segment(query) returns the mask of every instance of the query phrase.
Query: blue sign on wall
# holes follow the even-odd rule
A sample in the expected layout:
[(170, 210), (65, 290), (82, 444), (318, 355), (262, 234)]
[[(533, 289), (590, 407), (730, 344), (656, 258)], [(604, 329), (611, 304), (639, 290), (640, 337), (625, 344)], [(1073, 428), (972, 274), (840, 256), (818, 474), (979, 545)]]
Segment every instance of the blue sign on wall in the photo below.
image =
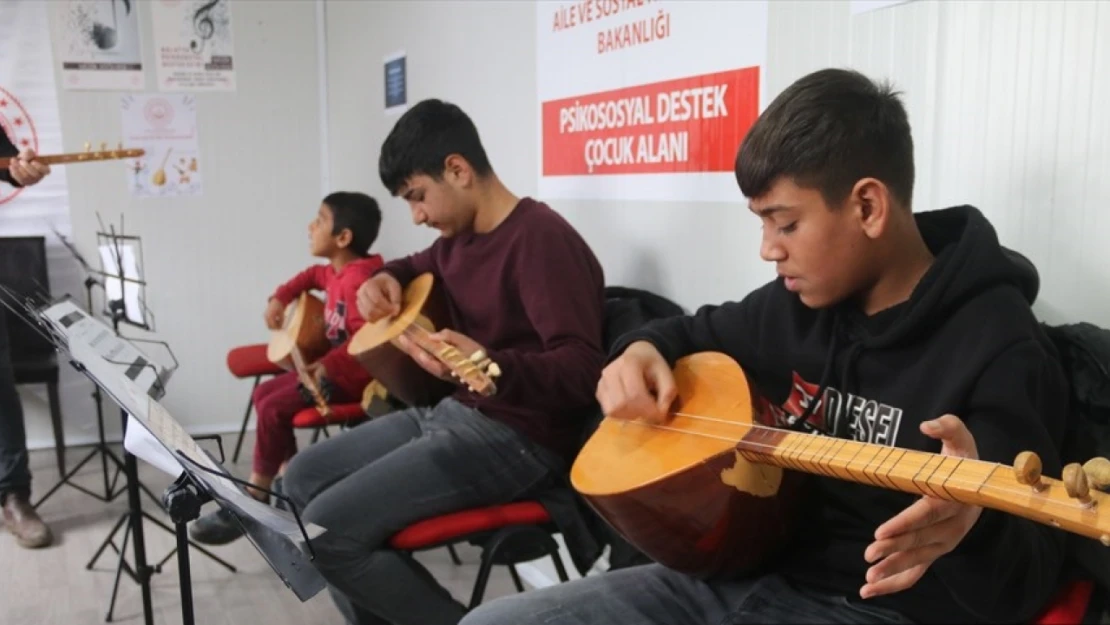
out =
[(385, 105), (387, 111), (398, 110), (404, 107), (407, 101), (407, 83), (406, 58), (403, 54), (386, 60), (384, 65)]

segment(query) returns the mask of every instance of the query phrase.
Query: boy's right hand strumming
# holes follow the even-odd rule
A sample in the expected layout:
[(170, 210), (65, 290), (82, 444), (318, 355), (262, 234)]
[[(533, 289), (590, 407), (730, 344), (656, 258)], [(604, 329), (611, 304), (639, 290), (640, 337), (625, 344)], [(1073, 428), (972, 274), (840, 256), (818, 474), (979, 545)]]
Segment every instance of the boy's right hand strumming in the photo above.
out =
[(285, 306), (276, 298), (271, 298), (264, 313), (264, 319), (267, 326), (270, 330), (278, 330), (282, 328), (284, 319)]
[(669, 419), (669, 410), (677, 395), (677, 391), (672, 370), (655, 346), (645, 341), (637, 341), (628, 346), (623, 353), (603, 370), (598, 386), (596, 396), (605, 415), (613, 418), (631, 420), (639, 419), (652, 423), (662, 423)]
[(387, 272), (382, 272), (366, 281), (359, 287), (357, 301), (359, 312), (366, 320), (372, 323), (382, 318), (395, 316), (400, 313), (402, 301), (402, 289), (399, 281)]

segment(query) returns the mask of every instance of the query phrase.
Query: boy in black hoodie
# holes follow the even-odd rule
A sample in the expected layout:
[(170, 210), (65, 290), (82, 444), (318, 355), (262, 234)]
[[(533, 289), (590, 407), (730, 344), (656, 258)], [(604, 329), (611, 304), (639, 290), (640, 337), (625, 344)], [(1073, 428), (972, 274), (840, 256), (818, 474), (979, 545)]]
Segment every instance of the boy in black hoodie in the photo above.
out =
[[(803, 77), (777, 97), (747, 134), (736, 160), (737, 182), (763, 226), (761, 258), (776, 265), (780, 277), (737, 302), (702, 307), (695, 315), (660, 320), (619, 340), (599, 383), (597, 397), (608, 417), (664, 421), (675, 391), (671, 369), (678, 358), (700, 351), (722, 351), (744, 367), (757, 389), (774, 404), (781, 426), (886, 445), (1006, 463), (1026, 449), (1039, 454), (1046, 474), (1058, 476), (1068, 397), (1063, 373), (1030, 308), (1038, 286), (1034, 268), (1000, 246), (993, 228), (977, 209), (967, 206), (914, 214), (910, 209), (914, 177), (913, 146), (907, 115), (896, 94), (852, 71), (824, 70)], [(769, 571), (755, 578), (698, 580), (657, 565), (626, 569), (492, 602), (464, 618), (463, 625), (717, 625), (726, 623), (871, 622), (1030, 622), (1055, 592), (1063, 561), (1065, 536), (1061, 531), (1000, 512), (816, 476), (817, 511)]]

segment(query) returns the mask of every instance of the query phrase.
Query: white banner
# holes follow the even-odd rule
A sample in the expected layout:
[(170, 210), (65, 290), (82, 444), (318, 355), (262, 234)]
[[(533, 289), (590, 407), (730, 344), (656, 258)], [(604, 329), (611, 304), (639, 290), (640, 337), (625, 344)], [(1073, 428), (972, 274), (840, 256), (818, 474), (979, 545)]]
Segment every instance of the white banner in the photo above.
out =
[(235, 91), (236, 83), (230, 0), (154, 0), (144, 6), (150, 6), (159, 90), (164, 91)]
[(761, 109), (762, 69), (767, 59), (768, 1), (721, 2), (701, 0), (542, 0), (537, 3), (537, 63), (541, 153), (538, 187), (541, 198), (697, 201), (740, 201), (732, 167), (739, 144)]

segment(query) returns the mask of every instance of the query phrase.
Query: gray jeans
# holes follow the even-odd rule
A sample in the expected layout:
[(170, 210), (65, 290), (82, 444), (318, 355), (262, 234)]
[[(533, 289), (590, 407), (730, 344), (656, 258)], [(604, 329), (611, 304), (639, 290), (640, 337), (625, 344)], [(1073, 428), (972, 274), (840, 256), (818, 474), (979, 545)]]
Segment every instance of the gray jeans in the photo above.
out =
[(360, 625), (391, 623), (395, 625), (456, 625), (466, 611), (413, 557), (388, 548), (389, 537), (416, 521), (469, 508), (507, 503), (541, 490), (564, 468), (561, 460), (510, 428), (448, 398), (431, 409), (410, 409), (385, 415), (300, 451), (290, 462), (284, 480), (284, 490), (302, 512), (304, 518), (329, 530), (312, 543), (317, 555), (315, 564), (329, 583), (332, 596), (348, 621)]
[(479, 607), (462, 621), (462, 625), (694, 625), (880, 623), (910, 623), (899, 614), (842, 597), (820, 594), (796, 588), (777, 575), (723, 582), (706, 583), (656, 564), (614, 571), (543, 589), (498, 599)]

